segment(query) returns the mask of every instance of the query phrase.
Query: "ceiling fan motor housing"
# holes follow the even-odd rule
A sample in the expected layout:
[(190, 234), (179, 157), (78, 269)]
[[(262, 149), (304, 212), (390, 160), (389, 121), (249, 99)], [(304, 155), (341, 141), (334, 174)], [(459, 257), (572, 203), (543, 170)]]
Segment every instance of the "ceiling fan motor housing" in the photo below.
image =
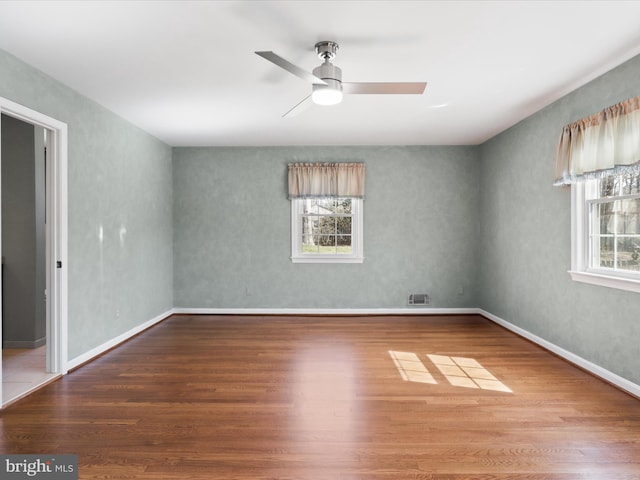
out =
[(337, 85), (341, 84), (342, 78), (342, 73), (340, 68), (327, 61), (325, 63), (313, 69), (313, 75), (323, 80), (329, 84), (332, 82), (336, 82)]

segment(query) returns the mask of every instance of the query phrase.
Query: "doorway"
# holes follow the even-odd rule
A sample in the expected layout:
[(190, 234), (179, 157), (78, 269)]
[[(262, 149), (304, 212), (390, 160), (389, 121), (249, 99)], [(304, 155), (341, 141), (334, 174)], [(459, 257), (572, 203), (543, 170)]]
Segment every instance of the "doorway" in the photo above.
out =
[(67, 186), (66, 182), (67, 132), (66, 124), (0, 97), (0, 161), (2, 204), (0, 216), (2, 221), (0, 246), (3, 254), (2, 297), (0, 297), (3, 353), (0, 363), (1, 378), (0, 393), (3, 406), (20, 398), (61, 375), (66, 374), (67, 340), (66, 254), (67, 250)]

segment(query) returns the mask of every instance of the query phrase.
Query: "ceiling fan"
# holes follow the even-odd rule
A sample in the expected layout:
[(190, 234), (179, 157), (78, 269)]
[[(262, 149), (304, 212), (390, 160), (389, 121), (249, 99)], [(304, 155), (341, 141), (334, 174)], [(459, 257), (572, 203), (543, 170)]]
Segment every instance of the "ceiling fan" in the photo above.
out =
[(310, 73), (295, 65), (271, 51), (256, 51), (255, 53), (260, 56), (304, 80), (312, 84), (312, 93), (284, 114), (283, 117), (296, 115), (308, 107), (312, 103), (320, 105), (334, 105), (341, 102), (344, 94), (422, 94), (427, 86), (426, 82), (342, 82), (342, 70), (331, 62), (335, 57), (339, 46), (336, 42), (328, 41), (322, 41), (315, 44), (315, 50), (318, 56), (324, 62)]

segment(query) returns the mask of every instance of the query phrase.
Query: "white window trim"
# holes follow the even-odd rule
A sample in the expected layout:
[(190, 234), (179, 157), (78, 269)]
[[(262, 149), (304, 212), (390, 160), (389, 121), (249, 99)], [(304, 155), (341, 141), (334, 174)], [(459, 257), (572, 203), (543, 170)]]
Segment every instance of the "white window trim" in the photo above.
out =
[(571, 220), (572, 224), (571, 237), (571, 269), (568, 273), (574, 281), (640, 293), (640, 279), (610, 275), (603, 271), (589, 268), (588, 253), (588, 229), (589, 221), (585, 198), (586, 193), (585, 183), (578, 182), (571, 185)]
[(302, 210), (301, 212), (302, 202), (298, 199), (291, 199), (291, 263), (363, 263), (364, 259), (363, 252), (363, 199), (359, 198), (352, 198), (352, 247), (353, 249), (351, 254), (310, 254), (302, 252)]

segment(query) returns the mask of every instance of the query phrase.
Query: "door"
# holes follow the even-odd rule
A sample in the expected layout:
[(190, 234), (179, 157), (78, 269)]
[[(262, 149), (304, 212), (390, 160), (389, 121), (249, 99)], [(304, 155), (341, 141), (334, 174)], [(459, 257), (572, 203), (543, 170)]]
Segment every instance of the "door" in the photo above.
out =
[[(47, 344), (46, 367), (47, 372), (60, 375), (66, 373), (67, 353), (67, 284), (66, 265), (67, 243), (67, 181), (66, 177), (67, 151), (67, 127), (64, 123), (6, 99), (0, 97), (0, 113), (36, 126), (35, 130), (41, 133), (40, 144), (46, 151), (44, 174), (46, 205), (46, 223), (44, 227), (44, 251), (40, 262), (44, 261), (44, 289), (38, 287), (40, 300), (44, 302), (43, 308), (46, 321), (45, 331)], [(0, 357), (0, 372), (2, 372), (2, 361)], [(0, 382), (0, 398), (2, 398), (2, 388)], [(0, 167), (3, 159), (0, 152)], [(0, 132), (0, 146), (3, 138)], [(4, 321), (1, 313), (0, 321)]]

